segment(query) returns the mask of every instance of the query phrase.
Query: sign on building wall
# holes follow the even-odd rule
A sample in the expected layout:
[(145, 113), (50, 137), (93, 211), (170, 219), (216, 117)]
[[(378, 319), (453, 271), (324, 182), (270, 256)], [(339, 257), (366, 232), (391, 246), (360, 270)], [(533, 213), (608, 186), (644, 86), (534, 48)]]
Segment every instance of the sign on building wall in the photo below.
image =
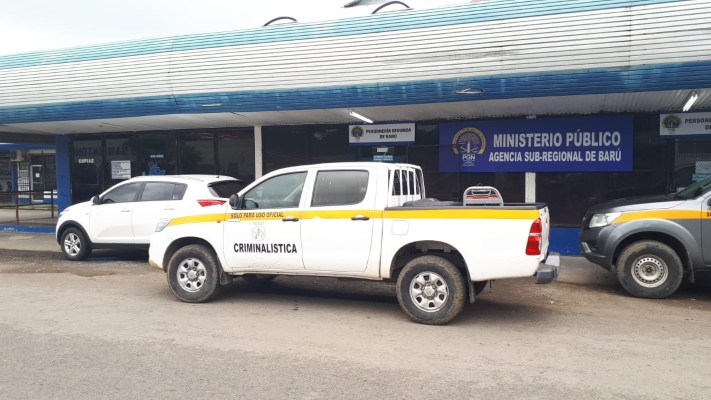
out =
[(375, 125), (371, 124), (353, 125), (349, 125), (349, 141), (350, 145), (396, 144), (404, 145), (409, 144), (414, 144), (415, 140), (415, 123), (402, 123), (398, 124), (383, 124)]
[(588, 117), (512, 120), (451, 122), (440, 124), (440, 172), (581, 172), (604, 171), (632, 171), (633, 125), (632, 116), (610, 116), (606, 117)]
[(711, 135), (711, 111), (704, 113), (693, 113), (663, 114), (660, 115), (660, 136), (663, 137), (691, 135)]
[(127, 179), (131, 178), (131, 160), (112, 160), (111, 163), (111, 175), (112, 179)]

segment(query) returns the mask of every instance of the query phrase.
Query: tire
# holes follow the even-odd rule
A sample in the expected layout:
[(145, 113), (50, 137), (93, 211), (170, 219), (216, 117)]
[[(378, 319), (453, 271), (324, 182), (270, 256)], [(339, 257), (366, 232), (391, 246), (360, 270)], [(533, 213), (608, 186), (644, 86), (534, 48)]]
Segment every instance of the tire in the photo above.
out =
[(646, 240), (633, 243), (625, 248), (621, 253), (616, 264), (617, 278), (622, 287), (633, 296), (641, 298), (659, 299), (668, 297), (678, 289), (682, 282), (684, 273), (681, 260), (675, 251), (667, 245), (657, 241)]
[(482, 281), (478, 282), (473, 282), (474, 287), (475, 291), (475, 296), (477, 296), (486, 288), (489, 281)]
[(180, 300), (190, 303), (199, 303), (209, 301), (220, 293), (220, 268), (217, 260), (212, 250), (202, 245), (188, 245), (180, 249), (172, 256), (167, 269), (167, 280), (172, 291)]
[(416, 258), (407, 263), (399, 275), (396, 289), (398, 302), (405, 313), (416, 322), (431, 325), (443, 325), (448, 323), (460, 314), (464, 307), (467, 296), (465, 281), (460, 271), (449, 261), (441, 257), (428, 255)]
[(247, 275), (242, 275), (242, 278), (246, 281), (251, 284), (260, 284), (265, 285), (269, 283), (276, 278), (276, 275), (251, 274), (245, 274)]
[(60, 246), (63, 254), (69, 261), (80, 261), (84, 260), (90, 256), (92, 251), (91, 246), (88, 240), (81, 230), (74, 227), (72, 227), (65, 230), (62, 234), (60, 242)]

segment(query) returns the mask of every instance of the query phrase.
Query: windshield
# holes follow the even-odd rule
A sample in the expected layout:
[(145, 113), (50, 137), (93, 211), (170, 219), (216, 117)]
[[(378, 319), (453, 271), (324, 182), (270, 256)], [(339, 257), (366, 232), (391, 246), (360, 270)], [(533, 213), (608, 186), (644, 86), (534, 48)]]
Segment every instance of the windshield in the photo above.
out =
[(242, 181), (237, 181), (227, 180), (214, 183), (209, 186), (210, 193), (216, 197), (225, 198), (229, 198), (233, 194), (235, 194), (242, 190), (246, 185), (246, 183)]
[(690, 199), (695, 198), (711, 190), (711, 177), (702, 180), (694, 183), (682, 190), (675, 194), (675, 198), (685, 199)]

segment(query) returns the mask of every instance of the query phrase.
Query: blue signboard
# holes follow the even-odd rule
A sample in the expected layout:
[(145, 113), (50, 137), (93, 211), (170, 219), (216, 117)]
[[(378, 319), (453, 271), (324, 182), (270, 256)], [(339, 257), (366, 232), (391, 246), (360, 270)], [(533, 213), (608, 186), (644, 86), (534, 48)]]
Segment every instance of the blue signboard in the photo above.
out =
[(440, 172), (581, 172), (604, 171), (632, 171), (633, 121), (631, 116), (606, 116), (602, 117), (586, 117), (539, 119), (450, 122), (440, 124)]

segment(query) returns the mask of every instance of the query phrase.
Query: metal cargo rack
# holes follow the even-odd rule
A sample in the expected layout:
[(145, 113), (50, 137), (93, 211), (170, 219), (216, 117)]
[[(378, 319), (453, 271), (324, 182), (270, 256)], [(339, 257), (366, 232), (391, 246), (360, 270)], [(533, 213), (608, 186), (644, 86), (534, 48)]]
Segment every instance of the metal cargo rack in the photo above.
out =
[(500, 206), (504, 204), (503, 199), (499, 191), (495, 188), (491, 186), (471, 186), (464, 191), (463, 200), (463, 205), (468, 206), (483, 205)]

